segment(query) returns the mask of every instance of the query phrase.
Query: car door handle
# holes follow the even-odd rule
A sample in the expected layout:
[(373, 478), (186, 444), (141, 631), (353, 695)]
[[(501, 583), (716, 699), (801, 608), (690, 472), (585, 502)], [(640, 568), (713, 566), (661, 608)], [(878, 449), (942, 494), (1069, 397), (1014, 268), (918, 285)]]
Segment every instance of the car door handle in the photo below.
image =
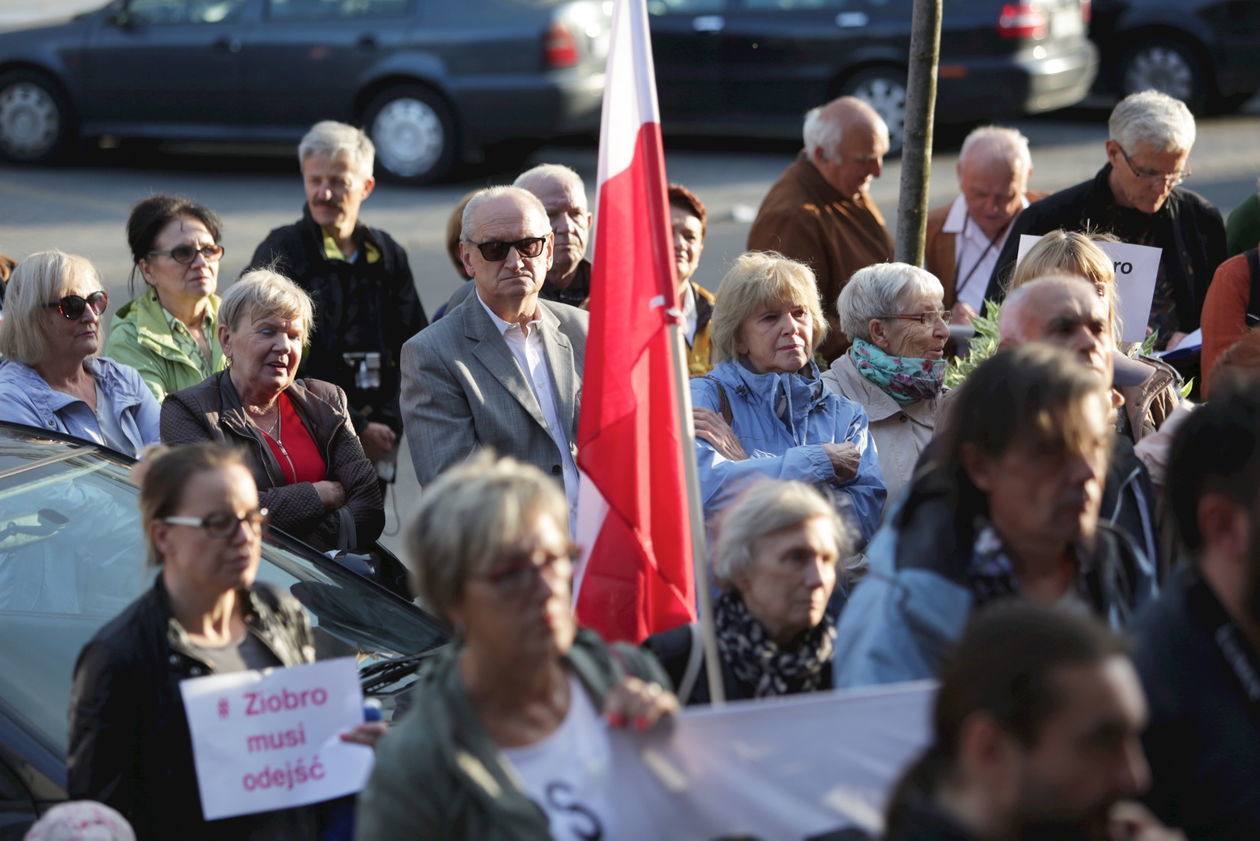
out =
[(868, 15), (862, 12), (843, 12), (838, 14), (835, 19), (836, 26), (844, 28), (863, 27), (867, 25), (869, 21)]
[(218, 51), (233, 53), (239, 53), (242, 48), (240, 40), (234, 37), (225, 37), (217, 40), (212, 44), (212, 48)]
[(725, 24), (724, 18), (719, 15), (705, 15), (694, 18), (692, 24), (693, 30), (697, 32), (714, 33), (720, 32), (724, 28)]
[(364, 34), (357, 40), (356, 45), (359, 49), (368, 50), (374, 50), (378, 45), (377, 39), (372, 34)]

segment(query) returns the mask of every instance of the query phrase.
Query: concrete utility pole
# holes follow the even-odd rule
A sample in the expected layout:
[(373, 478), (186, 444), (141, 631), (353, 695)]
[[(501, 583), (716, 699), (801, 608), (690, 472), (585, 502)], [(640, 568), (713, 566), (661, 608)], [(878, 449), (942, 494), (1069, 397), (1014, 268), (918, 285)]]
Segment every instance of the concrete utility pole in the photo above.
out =
[(903, 136), (902, 163), (895, 248), (895, 260), (919, 266), (923, 266), (931, 168), (931, 160), (942, 10), (942, 0), (914, 0)]

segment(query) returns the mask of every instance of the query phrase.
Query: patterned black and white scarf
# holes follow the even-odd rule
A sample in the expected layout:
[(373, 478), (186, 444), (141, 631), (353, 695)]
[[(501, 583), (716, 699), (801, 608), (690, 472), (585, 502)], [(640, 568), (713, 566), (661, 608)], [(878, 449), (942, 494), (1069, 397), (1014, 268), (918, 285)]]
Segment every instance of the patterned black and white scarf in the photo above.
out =
[(718, 596), (714, 611), (717, 644), (722, 657), (740, 681), (754, 687), (753, 697), (760, 698), (820, 689), (824, 669), (832, 661), (836, 634), (834, 619), (829, 611), (818, 625), (797, 635), (790, 650), (781, 648), (766, 634), (765, 628), (751, 615), (739, 594), (727, 591)]

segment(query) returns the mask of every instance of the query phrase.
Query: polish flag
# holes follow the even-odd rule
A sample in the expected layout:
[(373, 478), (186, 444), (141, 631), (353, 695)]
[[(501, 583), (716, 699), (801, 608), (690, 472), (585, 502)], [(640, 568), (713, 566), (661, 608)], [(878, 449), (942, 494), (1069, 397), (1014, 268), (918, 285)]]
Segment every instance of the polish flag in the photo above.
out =
[(691, 537), (683, 459), (693, 447), (682, 431), (678, 395), (684, 395), (671, 353), (669, 325), (679, 321), (662, 145), (645, 0), (614, 0), (599, 153), (595, 243), (581, 412), (578, 429), (578, 464), (582, 472), (575, 537), (585, 553), (574, 585), (578, 623), (596, 630), (606, 639), (639, 642), (650, 634), (695, 621), (695, 590), (691, 562)]

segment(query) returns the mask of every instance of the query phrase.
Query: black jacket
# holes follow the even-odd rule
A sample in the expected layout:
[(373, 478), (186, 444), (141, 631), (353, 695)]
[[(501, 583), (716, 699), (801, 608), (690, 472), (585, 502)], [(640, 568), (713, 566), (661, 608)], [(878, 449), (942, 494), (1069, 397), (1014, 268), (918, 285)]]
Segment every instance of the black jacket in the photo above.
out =
[[(1005, 298), (1007, 284), (1014, 268), (1021, 234), (1042, 235), (1057, 229), (1112, 233), (1123, 241), (1133, 241), (1139, 233), (1148, 233), (1154, 243), (1163, 249), (1161, 268), (1174, 291), (1179, 329), (1185, 333), (1198, 329), (1204, 299), (1215, 270), (1226, 257), (1225, 231), (1220, 212), (1204, 198), (1184, 188), (1174, 188), (1162, 208), (1151, 216), (1117, 206), (1109, 184), (1111, 165), (1106, 163), (1093, 179), (1053, 194), (1029, 206), (1015, 220), (989, 282), (985, 297), (999, 302)], [(1145, 223), (1146, 231), (1134, 231), (1135, 224)]]
[[(314, 301), (315, 317), (310, 346), (301, 363), (300, 375), (332, 382), (346, 392), (355, 429), (362, 429), (366, 422), (383, 422), (401, 435), (403, 428), (398, 404), (400, 387), (399, 360), (402, 345), (429, 323), (417, 294), (405, 250), (384, 231), (359, 224), (353, 235), (361, 250), (354, 263), (327, 259), (322, 230), (304, 206), (302, 219), (295, 224), (273, 229), (255, 251), (250, 263), (251, 268), (271, 266), (303, 287)], [(347, 363), (344, 353), (373, 352), (381, 354), (380, 388), (361, 388), (356, 385), (357, 363)], [(381, 252), (381, 260), (369, 265), (362, 243), (370, 243)]]
[(285, 390), (297, 413), (323, 455), (327, 468), (327, 479), (342, 483), (346, 498), (343, 508), (326, 512), (312, 483), (285, 484), (285, 477), (269, 446), (246, 415), (228, 370), (212, 375), (200, 384), (168, 395), (161, 408), (161, 441), (170, 445), (211, 440), (245, 447), (246, 459), (259, 490), (261, 505), (269, 509), (273, 525), (321, 550), (337, 549), (349, 535), (342, 511), (353, 521), (355, 531), (350, 548), (369, 546), (380, 534), (384, 526), (383, 500), (375, 469), (368, 460), (348, 419), (345, 394), (337, 386), (317, 380), (297, 380)]
[[(179, 685), (183, 679), (211, 674), (211, 668), (191, 653), (182, 627), (173, 618), (161, 574), (152, 588), (99, 630), (81, 651), (75, 667), (70, 706), (70, 734), (67, 773), (70, 799), (94, 799), (114, 807), (132, 823), (139, 841), (181, 841), (289, 837), (297, 841), (315, 838), (314, 816), (304, 809), (206, 822), (203, 817), (192, 754), (192, 744)], [(241, 591), (247, 628), (285, 667), (314, 661), (313, 637), (305, 614), (295, 600), (268, 584)]]

